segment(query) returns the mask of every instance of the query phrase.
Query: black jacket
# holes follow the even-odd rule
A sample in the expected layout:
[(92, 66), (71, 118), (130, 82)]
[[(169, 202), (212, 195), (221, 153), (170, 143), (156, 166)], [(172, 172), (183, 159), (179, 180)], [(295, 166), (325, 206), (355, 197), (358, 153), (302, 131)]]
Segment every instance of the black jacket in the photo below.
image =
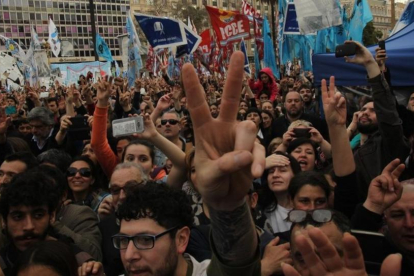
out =
[(372, 179), (381, 174), (384, 167), (394, 159), (399, 158), (403, 163), (410, 151), (409, 143), (404, 136), (402, 122), (398, 114), (394, 97), (391, 92), (389, 87), (383, 75), (381, 74), (368, 80), (372, 87), (372, 94), (378, 125), (378, 131), (371, 135), (363, 145), (354, 151), (354, 155), (356, 166), (359, 199), (362, 203), (366, 198), (369, 185)]

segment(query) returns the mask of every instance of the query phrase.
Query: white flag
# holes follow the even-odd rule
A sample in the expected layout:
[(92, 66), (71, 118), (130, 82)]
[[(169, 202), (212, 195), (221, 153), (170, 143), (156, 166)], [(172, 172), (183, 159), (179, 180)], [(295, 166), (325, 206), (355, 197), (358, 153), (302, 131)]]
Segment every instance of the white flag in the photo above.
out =
[(61, 43), (61, 56), (64, 57), (71, 57), (75, 56), (74, 51), (74, 47), (72, 43), (66, 40), (62, 40)]
[(31, 34), (32, 42), (34, 46), (34, 49), (40, 49), (41, 47), (41, 43), (39, 39), (38, 35), (35, 30), (32, 24), (31, 29)]
[(55, 56), (58, 57), (61, 49), (61, 43), (58, 37), (58, 32), (56, 27), (54, 23), (50, 17), (49, 22), (49, 37), (48, 41), (50, 46), (50, 48)]

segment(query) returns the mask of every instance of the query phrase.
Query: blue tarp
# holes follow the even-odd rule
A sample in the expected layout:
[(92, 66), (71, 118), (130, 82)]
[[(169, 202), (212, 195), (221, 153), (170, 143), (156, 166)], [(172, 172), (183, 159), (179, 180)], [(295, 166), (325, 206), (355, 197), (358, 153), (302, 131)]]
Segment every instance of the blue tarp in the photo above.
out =
[[(387, 56), (386, 65), (389, 69), (391, 73), (391, 82), (392, 86), (414, 86), (414, 23), (412, 23), (386, 40), (386, 46)], [(330, 76), (335, 76), (335, 81), (336, 85), (341, 86), (368, 85), (366, 77), (366, 72), (363, 66), (347, 63), (345, 62), (344, 58), (336, 58), (333, 52), (328, 54), (317, 54), (312, 56), (313, 64), (313, 71), (316, 85), (320, 85), (322, 79), (329, 79)], [(375, 56), (375, 49), (378, 45), (367, 47)]]

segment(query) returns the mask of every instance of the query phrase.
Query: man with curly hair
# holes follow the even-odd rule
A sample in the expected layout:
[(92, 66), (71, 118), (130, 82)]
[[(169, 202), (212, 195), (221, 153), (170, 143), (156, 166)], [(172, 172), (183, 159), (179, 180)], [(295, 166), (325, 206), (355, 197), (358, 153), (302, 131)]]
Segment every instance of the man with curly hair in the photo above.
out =
[(255, 142), (257, 130), (252, 121), (237, 122), (236, 118), (241, 91), (244, 66), (244, 55), (240, 52), (235, 52), (231, 59), (221, 103), (222, 110), (216, 119), (211, 116), (204, 92), (194, 68), (189, 64), (184, 65), (182, 70), (183, 82), (186, 91), (191, 91), (188, 95), (188, 107), (193, 122), (196, 146), (194, 163), (197, 173), (198, 189), (209, 209), (211, 222), (210, 242), (213, 254), (211, 259), (199, 263), (190, 256), (184, 254), (189, 238), (193, 218), (190, 205), (182, 191), (175, 191), (166, 186), (148, 183), (144, 186), (126, 190), (126, 198), (119, 208), (118, 215), (120, 222), (120, 233), (113, 237), (113, 245), (119, 249), (127, 275), (149, 275), (166, 276), (170, 275), (215, 276), (225, 275), (252, 276), (261, 275), (260, 266), (260, 253), (257, 234), (246, 200), (246, 196), (253, 180), (262, 174), (265, 166), (265, 149)]

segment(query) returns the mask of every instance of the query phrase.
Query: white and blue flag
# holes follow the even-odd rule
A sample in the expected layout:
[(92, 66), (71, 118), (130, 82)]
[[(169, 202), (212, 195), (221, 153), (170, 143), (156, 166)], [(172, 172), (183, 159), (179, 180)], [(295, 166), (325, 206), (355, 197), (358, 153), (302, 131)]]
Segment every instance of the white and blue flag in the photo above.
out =
[(408, 25), (414, 22), (414, 0), (412, 0), (407, 3), (405, 8), (400, 18), (396, 24), (394, 28), (390, 34), (390, 36), (402, 29)]
[(58, 57), (61, 49), (61, 43), (59, 39), (59, 36), (57, 28), (51, 18), (49, 20), (49, 37), (48, 41), (51, 50), (55, 56), (56, 57)]
[(184, 25), (187, 42), (187, 44), (185, 45), (178, 46), (176, 52), (176, 58), (177, 58), (185, 54), (191, 54), (195, 52), (200, 44), (202, 40), (200, 36), (196, 33), (188, 26), (181, 22), (179, 23)]

